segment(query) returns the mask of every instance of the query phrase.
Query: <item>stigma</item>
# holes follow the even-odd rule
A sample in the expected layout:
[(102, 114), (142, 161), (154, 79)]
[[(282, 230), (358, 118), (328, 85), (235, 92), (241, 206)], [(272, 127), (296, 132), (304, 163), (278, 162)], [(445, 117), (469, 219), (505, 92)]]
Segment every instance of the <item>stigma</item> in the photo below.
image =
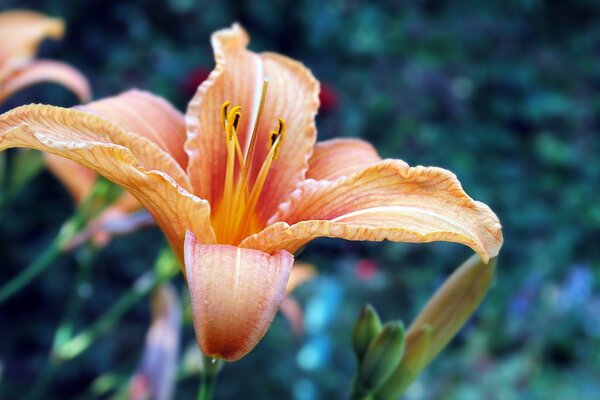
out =
[(281, 118), (275, 121), (274, 128), (269, 135), (269, 140), (265, 145), (269, 146), (268, 151), (255, 177), (251, 179), (252, 166), (255, 162), (256, 147), (263, 144), (258, 142), (259, 128), (268, 88), (269, 82), (268, 78), (264, 78), (262, 85), (260, 97), (252, 129), (245, 151), (243, 151), (238, 137), (240, 122), (244, 116), (240, 106), (232, 106), (230, 101), (224, 102), (221, 107), (221, 126), (225, 135), (226, 157), (226, 162), (223, 191), (223, 195), (213, 214), (212, 223), (218, 243), (235, 245), (251, 234), (259, 231), (261, 227), (256, 214), (256, 210), (273, 161), (278, 159), (281, 147), (285, 138), (286, 128), (285, 120)]

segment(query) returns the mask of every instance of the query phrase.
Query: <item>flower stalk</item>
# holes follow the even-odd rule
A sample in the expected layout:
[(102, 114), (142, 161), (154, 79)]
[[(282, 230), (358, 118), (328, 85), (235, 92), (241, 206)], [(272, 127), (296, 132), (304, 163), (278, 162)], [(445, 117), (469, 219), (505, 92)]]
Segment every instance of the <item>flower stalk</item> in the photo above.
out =
[(0, 288), (0, 306), (8, 300), (47, 269), (66, 248), (68, 244), (85, 226), (87, 222), (95, 217), (109, 205), (120, 191), (120, 189), (106, 180), (102, 178), (97, 181), (94, 188), (86, 200), (77, 209), (72, 217), (64, 223), (56, 237), (44, 251), (30, 264), (20, 273)]
[(219, 372), (223, 367), (225, 363), (221, 360), (203, 355), (201, 368), (200, 372), (201, 382), (197, 400), (210, 400), (213, 398)]
[(135, 283), (132, 288), (122, 295), (112, 306), (109, 310), (90, 326), (54, 350), (53, 355), (56, 359), (63, 360), (68, 360), (76, 358), (86, 350), (100, 337), (104, 335), (136, 304), (162, 283), (168, 281), (179, 272), (179, 267), (175, 258), (170, 251), (165, 250), (158, 257), (154, 270), (143, 274)]

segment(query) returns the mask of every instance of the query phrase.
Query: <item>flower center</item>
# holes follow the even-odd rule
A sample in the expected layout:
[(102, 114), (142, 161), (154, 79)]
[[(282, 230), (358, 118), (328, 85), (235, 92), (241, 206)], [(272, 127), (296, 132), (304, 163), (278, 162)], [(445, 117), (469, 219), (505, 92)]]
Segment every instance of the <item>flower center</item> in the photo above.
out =
[(245, 154), (242, 152), (238, 136), (238, 129), (242, 115), (241, 106), (235, 106), (230, 108), (231, 102), (227, 101), (221, 107), (221, 114), (222, 126), (224, 130), (227, 155), (224, 184), (223, 196), (213, 215), (213, 225), (218, 243), (227, 244), (236, 244), (249, 235), (258, 231), (262, 228), (255, 212), (263, 188), (273, 161), (277, 159), (286, 131), (286, 125), (283, 119), (279, 117), (276, 129), (270, 133), (270, 139), (269, 150), (252, 184), (250, 177), (257, 141), (260, 118), (263, 109), (268, 86), (268, 79), (264, 78), (260, 100), (253, 128)]

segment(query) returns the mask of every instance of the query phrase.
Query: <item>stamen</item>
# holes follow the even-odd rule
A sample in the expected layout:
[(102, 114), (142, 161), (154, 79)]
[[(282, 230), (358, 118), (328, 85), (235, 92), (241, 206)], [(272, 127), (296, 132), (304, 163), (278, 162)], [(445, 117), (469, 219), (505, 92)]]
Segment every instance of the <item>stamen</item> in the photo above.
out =
[[(238, 232), (244, 234), (248, 231), (250, 222), (265, 183), (273, 161), (277, 159), (278, 152), (284, 138), (286, 129), (285, 121), (281, 118), (279, 118), (279, 123), (277, 132), (271, 132), (271, 147), (262, 165), (254, 183), (252, 190), (248, 198), (248, 202), (244, 211), (244, 217), (241, 228)], [(240, 237), (236, 238), (241, 240)]]
[(256, 146), (258, 141), (260, 120), (264, 106), (269, 82), (268, 78), (265, 77), (251, 135), (247, 142), (246, 153), (243, 153), (237, 136), (242, 114), (240, 105), (230, 108), (231, 102), (227, 101), (221, 107), (221, 120), (225, 133), (225, 140), (227, 156), (222, 200), (215, 212), (214, 225), (220, 243), (236, 244), (248, 234), (260, 228), (255, 213), (256, 208), (273, 162), (278, 159), (280, 149), (286, 134), (286, 124), (284, 119), (279, 118), (276, 129), (270, 133), (270, 148), (254, 180), (252, 187), (250, 187), (250, 174), (252, 169)]
[(286, 129), (286, 124), (284, 119), (283, 118), (279, 118), (278, 122), (279, 122), (278, 130), (276, 138), (276, 142), (273, 143), (273, 146), (275, 146), (274, 160), (277, 160), (279, 155), (279, 151), (285, 137)]
[(221, 107), (221, 123), (226, 132), (227, 131), (227, 127), (226, 124), (228, 112), (227, 111), (230, 104), (230, 101), (227, 101), (223, 103)]
[(244, 187), (248, 180), (248, 177), (253, 158), (257, 140), (260, 118), (263, 110), (269, 83), (269, 78), (265, 77), (263, 80), (263, 85), (260, 98), (259, 105), (250, 141), (247, 152), (244, 159), (244, 168), (242, 174), (242, 184)]

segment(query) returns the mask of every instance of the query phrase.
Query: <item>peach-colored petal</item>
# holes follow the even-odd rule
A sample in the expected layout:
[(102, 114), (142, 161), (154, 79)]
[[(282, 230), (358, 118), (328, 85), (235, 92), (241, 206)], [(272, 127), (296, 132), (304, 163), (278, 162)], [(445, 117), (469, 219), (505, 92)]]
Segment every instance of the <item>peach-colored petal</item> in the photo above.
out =
[(49, 106), (31, 105), (17, 108), (0, 116), (0, 151), (12, 147), (28, 147), (65, 157), (95, 171), (108, 179), (130, 191), (153, 216), (169, 240), (176, 254), (182, 259), (184, 238), (186, 229), (195, 233), (202, 242), (209, 243), (214, 242), (214, 234), (210, 225), (210, 207), (207, 202), (191, 194), (166, 172), (158, 168), (165, 166), (172, 170), (176, 163), (145, 138), (131, 134), (111, 122), (86, 112)]
[(247, 153), (260, 98), (264, 78), (268, 77), (269, 83), (259, 127), (249, 182), (253, 182), (265, 158), (271, 143), (270, 132), (278, 127), (278, 118), (283, 118), (287, 125), (287, 132), (277, 160), (273, 163), (259, 202), (259, 213), (263, 223), (303, 178), (316, 136), (314, 119), (318, 106), (318, 83), (307, 69), (300, 63), (279, 55), (268, 53), (257, 54), (247, 50), (248, 34), (237, 24), (231, 28), (216, 32), (212, 38), (216, 67), (207, 80), (201, 84), (187, 111), (188, 140), (186, 149), (190, 157), (188, 173), (196, 194), (214, 204), (222, 198), (226, 156), (225, 133), (221, 125), (221, 105), (226, 101), (231, 101), (232, 106), (239, 105), (243, 108), (238, 135), (242, 150)]
[(184, 150), (184, 143), (186, 138), (185, 125), (183, 115), (164, 99), (150, 93), (138, 90), (130, 90), (117, 96), (107, 98), (79, 107), (80, 109), (93, 112), (110, 120), (118, 125), (127, 129), (151, 141), (161, 149), (172, 156), (182, 169), (186, 168), (188, 160), (187, 155)]
[(53, 61), (43, 60), (45, 61), (36, 61), (19, 69), (7, 77), (4, 81), (0, 82), (0, 104), (15, 93), (29, 86), (44, 82), (49, 82), (59, 84), (72, 91), (78, 97), (81, 102), (88, 102), (91, 96), (91, 91), (86, 78), (76, 69), (64, 63)]
[(256, 175), (267, 154), (270, 144), (270, 134), (277, 126), (277, 119), (281, 117), (285, 120), (287, 127), (286, 133), (280, 150), (278, 159), (273, 162), (259, 201), (258, 216), (263, 223), (274, 214), (279, 204), (287, 199), (298, 183), (304, 179), (316, 137), (315, 117), (319, 106), (319, 84), (308, 69), (300, 63), (284, 56), (272, 53), (262, 53), (264, 68), (270, 81), (259, 133), (259, 139), (255, 155), (254, 170)]
[(315, 147), (313, 154), (309, 160), (309, 168), (306, 174), (306, 179), (325, 180), (334, 180), (341, 177), (347, 177), (371, 165), (378, 163), (381, 159), (377, 152), (371, 144), (360, 139), (344, 138), (318, 142)]
[(64, 26), (62, 21), (58, 19), (48, 17), (39, 13), (28, 11), (7, 11), (0, 14), (0, 82), (15, 69), (27, 64), (34, 58), (40, 43), (46, 38), (52, 38), (57, 39), (62, 37), (64, 33)]
[(239, 359), (252, 350), (267, 331), (283, 298), (287, 281), (293, 262), (293, 256), (284, 250), (271, 255), (252, 249), (244, 249), (229, 245), (200, 245), (193, 234), (188, 233), (185, 244), (185, 262), (192, 306), (194, 325), (198, 344), (205, 355), (232, 361)]
[(189, 156), (188, 174), (196, 194), (214, 204), (221, 198), (225, 173), (226, 157), (225, 133), (221, 124), (221, 107), (224, 102), (231, 101), (233, 106), (238, 105), (242, 107), (243, 116), (238, 134), (242, 147), (246, 144), (248, 133), (251, 128), (251, 117), (259, 88), (264, 74), (261, 60), (258, 55), (246, 49), (249, 39), (247, 33), (237, 24), (231, 28), (215, 32), (211, 38), (216, 65), (210, 76), (199, 86), (195, 95), (189, 104), (186, 117), (188, 139), (185, 148)]
[(270, 252), (284, 249), (293, 253), (313, 238), (320, 237), (336, 237), (352, 240), (419, 242), (448, 241), (468, 245), (486, 261), (497, 254), (503, 242), (501, 228), (497, 217), (485, 204), (472, 200), (463, 190), (455, 175), (446, 170), (432, 167), (409, 167), (404, 162), (396, 160), (385, 160), (346, 179), (340, 179), (333, 182), (306, 180), (294, 194), (291, 201), (281, 207), (280, 212), (274, 219), (275, 224), (267, 227), (261, 232), (245, 239), (239, 246)]

